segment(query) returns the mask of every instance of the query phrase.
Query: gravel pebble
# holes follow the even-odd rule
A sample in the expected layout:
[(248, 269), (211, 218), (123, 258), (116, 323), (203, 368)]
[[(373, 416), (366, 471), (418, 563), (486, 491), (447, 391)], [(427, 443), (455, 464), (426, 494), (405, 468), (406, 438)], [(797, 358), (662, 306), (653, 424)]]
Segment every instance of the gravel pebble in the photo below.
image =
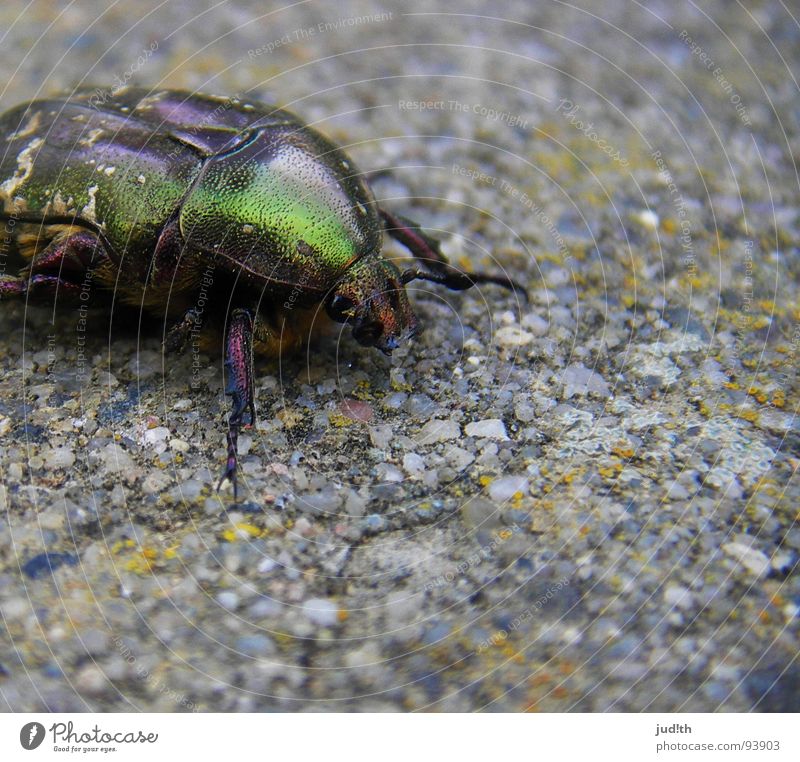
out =
[(370, 440), (373, 446), (381, 450), (388, 450), (393, 437), (393, 427), (389, 424), (374, 425), (369, 427), (369, 434)]
[(528, 491), (529, 483), (525, 477), (519, 476), (508, 476), (494, 480), (489, 484), (488, 489), (489, 495), (492, 500), (499, 502), (506, 502), (510, 500), (517, 494), (525, 495)]
[(226, 609), (233, 611), (238, 608), (240, 601), (239, 595), (232, 591), (222, 591), (217, 596), (218, 603)]
[(531, 343), (534, 338), (534, 334), (524, 330), (520, 326), (511, 325), (505, 326), (497, 330), (494, 336), (495, 342), (502, 346), (509, 348), (521, 348)]
[(101, 454), (102, 459), (107, 473), (111, 474), (126, 473), (130, 474), (135, 468), (135, 464), (128, 452), (115, 442), (106, 446)]
[(565, 369), (563, 380), (564, 386), (563, 399), (569, 399), (576, 395), (594, 394), (600, 397), (607, 398), (611, 393), (607, 383), (597, 372), (578, 363), (569, 366)]
[(316, 598), (305, 601), (302, 606), (303, 612), (308, 619), (315, 624), (324, 627), (330, 627), (335, 625), (338, 620), (338, 606), (332, 601), (325, 599)]
[(450, 420), (431, 420), (422, 427), (415, 438), (420, 445), (428, 445), (459, 438), (461, 434), (461, 429), (457, 422)]
[(676, 607), (682, 609), (689, 609), (693, 607), (693, 597), (690, 590), (680, 585), (672, 584), (666, 587), (664, 591), (664, 600), (667, 605)]
[(71, 468), (75, 463), (76, 458), (72, 449), (68, 447), (64, 446), (49, 449), (44, 456), (45, 461), (45, 465), (48, 470), (56, 470), (60, 469), (67, 470)]
[(237, 639), (234, 647), (239, 652), (250, 656), (259, 657), (270, 656), (276, 653), (277, 649), (273, 640), (264, 634), (255, 634), (257, 635), (244, 636)]
[(493, 503), (487, 500), (480, 498), (474, 498), (463, 504), (461, 508), (461, 517), (467, 527), (473, 529), (487, 529), (500, 526), (502, 515), (500, 509)]
[(425, 461), (421, 456), (415, 453), (407, 453), (403, 458), (403, 469), (408, 473), (412, 475), (419, 475), (425, 468)]
[(770, 567), (770, 560), (764, 553), (742, 542), (731, 542), (722, 545), (722, 550), (755, 575), (759, 577), (766, 575)]
[(503, 441), (508, 440), (507, 432), (503, 421), (499, 419), (486, 419), (475, 421), (467, 424), (465, 428), (466, 435), (481, 438), (493, 439)]
[(104, 672), (97, 666), (93, 664), (89, 664), (80, 669), (75, 677), (75, 683), (78, 690), (90, 696), (97, 696), (103, 694), (110, 686)]

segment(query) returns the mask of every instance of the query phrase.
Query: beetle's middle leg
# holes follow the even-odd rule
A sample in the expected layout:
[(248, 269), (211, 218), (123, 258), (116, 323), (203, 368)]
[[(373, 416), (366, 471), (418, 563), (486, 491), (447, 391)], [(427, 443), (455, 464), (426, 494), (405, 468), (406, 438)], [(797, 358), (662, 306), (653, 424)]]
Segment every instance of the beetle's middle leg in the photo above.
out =
[(441, 251), (439, 242), (424, 232), (419, 225), (406, 218), (381, 209), (380, 213), (385, 223), (387, 233), (407, 248), (415, 258), (424, 263), (432, 271), (429, 273), (413, 270), (403, 273), (403, 283), (418, 279), (432, 281), (444, 285), (453, 290), (466, 290), (478, 283), (492, 283), (509, 289), (521, 295), (527, 300), (527, 294), (523, 286), (507, 276), (489, 274), (480, 272), (464, 273), (453, 266)]
[(241, 427), (245, 425), (244, 420), (245, 413), (249, 413), (250, 425), (255, 425), (256, 420), (253, 390), (253, 362), (252, 351), (254, 318), (251, 312), (245, 309), (236, 309), (232, 312), (227, 331), (225, 369), (227, 378), (225, 393), (231, 397), (232, 407), (228, 420), (227, 446), (228, 450), (226, 466), (218, 485), (218, 490), (225, 480), (230, 480), (233, 486), (235, 498), (237, 493), (237, 480), (238, 438)]

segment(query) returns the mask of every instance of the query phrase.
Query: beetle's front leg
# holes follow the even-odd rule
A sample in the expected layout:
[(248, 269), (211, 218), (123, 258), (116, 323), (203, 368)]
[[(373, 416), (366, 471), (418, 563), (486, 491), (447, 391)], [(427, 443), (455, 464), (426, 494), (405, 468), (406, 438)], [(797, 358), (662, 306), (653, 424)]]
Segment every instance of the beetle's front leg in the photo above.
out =
[(79, 231), (64, 234), (52, 240), (45, 246), (37, 250), (34, 245), (26, 255), (31, 261), (18, 277), (0, 275), (0, 298), (15, 298), (26, 297), (43, 302), (46, 297), (54, 298), (59, 296), (75, 303), (82, 303), (88, 294), (80, 282), (84, 274), (94, 267), (110, 261), (110, 257), (97, 235), (88, 231)]
[(426, 273), (415, 270), (408, 270), (403, 277), (404, 284), (415, 279), (427, 280), (441, 284), (453, 290), (466, 290), (478, 283), (492, 283), (509, 289), (520, 295), (527, 301), (527, 294), (523, 286), (507, 276), (489, 274), (480, 272), (472, 273), (464, 273), (453, 266), (441, 251), (439, 242), (424, 232), (419, 225), (406, 218), (380, 208), (380, 213), (385, 223), (387, 233), (407, 248), (415, 258), (424, 263), (432, 272)]
[(61, 275), (65, 272), (83, 273), (92, 267), (110, 259), (109, 255), (97, 235), (90, 231), (83, 230), (75, 232), (70, 232), (54, 239), (48, 245), (34, 253), (29, 266), (29, 271), (35, 274), (40, 273), (57, 274)]
[(232, 482), (235, 498), (237, 494), (237, 451), (239, 431), (244, 424), (244, 413), (249, 412), (251, 425), (255, 425), (256, 420), (253, 391), (252, 346), (254, 317), (251, 312), (245, 309), (236, 309), (232, 312), (226, 336), (226, 348), (225, 371), (227, 377), (225, 391), (232, 399), (232, 407), (228, 420), (227, 445), (228, 452), (226, 466), (218, 485), (218, 490), (227, 479)]
[(43, 301), (45, 297), (55, 298), (58, 294), (79, 305), (82, 290), (82, 286), (54, 275), (35, 274), (25, 278), (10, 276), (0, 276), (0, 299), (7, 298), (22, 298), (28, 296), (32, 299)]

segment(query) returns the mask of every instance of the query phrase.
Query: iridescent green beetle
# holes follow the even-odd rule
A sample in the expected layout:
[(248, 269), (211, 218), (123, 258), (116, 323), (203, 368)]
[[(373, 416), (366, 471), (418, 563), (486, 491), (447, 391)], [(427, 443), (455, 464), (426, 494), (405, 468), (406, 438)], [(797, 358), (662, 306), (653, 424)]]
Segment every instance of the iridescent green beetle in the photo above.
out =
[[(89, 281), (93, 300), (108, 295), (170, 321), (164, 345), (169, 349), (181, 349), (194, 331), (217, 327), (225, 338), (227, 393), (233, 398), (227, 433), (228, 459), (220, 484), (229, 478), (236, 490), (237, 440), (246, 415), (255, 423), (251, 351), (274, 355), (302, 344), (319, 304), (334, 321), (351, 324), (355, 340), (388, 353), (420, 329), (403, 286), (418, 278), (461, 290), (486, 281), (525, 293), (508, 277), (458, 271), (442, 256), (437, 242), (408, 220), (378, 207), (364, 177), (340, 149), (290, 113), (262, 103), (170, 90), (125, 88), (109, 94), (82, 89), (71, 96), (24, 103), (0, 116), (0, 219), (6, 220), (7, 249), (16, 251), (26, 261), (17, 278), (0, 273), (0, 297), (59, 298), (84, 302)], [(428, 268), (400, 271), (380, 254), (384, 229)]]

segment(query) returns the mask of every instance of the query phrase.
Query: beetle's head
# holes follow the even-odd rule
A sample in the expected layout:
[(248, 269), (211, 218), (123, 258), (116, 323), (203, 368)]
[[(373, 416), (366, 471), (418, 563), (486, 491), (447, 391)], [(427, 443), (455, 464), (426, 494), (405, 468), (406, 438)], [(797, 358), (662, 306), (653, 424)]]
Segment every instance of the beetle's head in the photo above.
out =
[(374, 346), (388, 355), (405, 340), (419, 332), (420, 325), (412, 309), (398, 270), (393, 264), (377, 255), (369, 255), (362, 258), (349, 268), (327, 297), (325, 304), (329, 317), (335, 321), (352, 325), (352, 336), (363, 346)]

